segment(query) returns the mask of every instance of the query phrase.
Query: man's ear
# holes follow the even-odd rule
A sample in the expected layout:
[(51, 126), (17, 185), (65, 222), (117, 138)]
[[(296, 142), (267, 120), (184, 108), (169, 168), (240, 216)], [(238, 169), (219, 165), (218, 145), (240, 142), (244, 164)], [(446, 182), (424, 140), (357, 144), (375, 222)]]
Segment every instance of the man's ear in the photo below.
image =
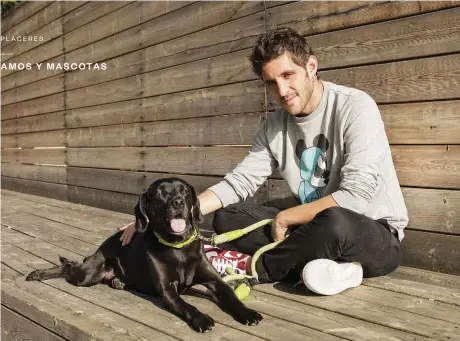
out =
[(143, 192), (139, 197), (139, 201), (135, 207), (135, 215), (136, 221), (135, 226), (137, 231), (139, 232), (143, 232), (147, 229), (148, 223), (149, 221), (146, 213), (147, 205), (147, 192)]
[(204, 222), (203, 221), (203, 217), (201, 212), (199, 200), (197, 196), (196, 192), (193, 186), (191, 184), (190, 186), (192, 197), (192, 205), (191, 214), (193, 221), (200, 223)]

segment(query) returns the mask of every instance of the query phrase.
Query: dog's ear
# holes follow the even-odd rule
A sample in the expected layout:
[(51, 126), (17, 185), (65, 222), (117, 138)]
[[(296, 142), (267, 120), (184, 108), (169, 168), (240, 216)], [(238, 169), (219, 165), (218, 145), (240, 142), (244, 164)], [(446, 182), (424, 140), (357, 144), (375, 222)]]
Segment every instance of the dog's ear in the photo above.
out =
[(137, 231), (141, 232), (145, 232), (147, 228), (148, 224), (148, 218), (146, 213), (147, 203), (147, 192), (143, 192), (139, 197), (139, 201), (135, 207), (135, 215), (136, 221), (135, 226)]
[(192, 198), (192, 205), (191, 214), (192, 218), (195, 222), (202, 223), (203, 221), (203, 217), (201, 212), (199, 200), (197, 196), (196, 192), (193, 186), (191, 184), (190, 186)]

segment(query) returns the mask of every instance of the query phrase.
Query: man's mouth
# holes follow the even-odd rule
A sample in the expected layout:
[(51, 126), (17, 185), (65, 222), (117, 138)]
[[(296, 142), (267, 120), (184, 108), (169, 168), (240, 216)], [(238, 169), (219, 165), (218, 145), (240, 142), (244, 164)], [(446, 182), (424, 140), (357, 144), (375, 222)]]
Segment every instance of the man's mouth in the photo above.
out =
[(293, 102), (296, 96), (294, 95), (290, 95), (292, 96), (288, 96), (284, 97), (283, 102), (284, 104), (291, 105)]
[(186, 228), (186, 222), (184, 219), (180, 218), (175, 218), (170, 220), (170, 226), (171, 230), (175, 233), (180, 234), (184, 232)]

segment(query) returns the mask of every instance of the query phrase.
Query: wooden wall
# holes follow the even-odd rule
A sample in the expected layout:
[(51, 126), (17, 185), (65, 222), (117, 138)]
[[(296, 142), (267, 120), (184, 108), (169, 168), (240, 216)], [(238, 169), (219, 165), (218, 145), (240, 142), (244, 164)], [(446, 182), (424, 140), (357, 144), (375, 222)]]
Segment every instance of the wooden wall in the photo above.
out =
[[(275, 27), (290, 26), (307, 36), (318, 57), (322, 79), (359, 88), (367, 92), (378, 102), (392, 147), (393, 157), (411, 218), (405, 242), (405, 265), (460, 274), (460, 53), (460, 3), (455, 1), (417, 2), (277, 2), (273, 1), (179, 2), (57, 2), (25, 2), (2, 19), (2, 36), (30, 35), (44, 37), (43, 41), (23, 43), (2, 42), (2, 63), (107, 63), (106, 71), (56, 71), (48, 70), (2, 71), (2, 187), (123, 212), (132, 213), (138, 195), (153, 179), (176, 174), (190, 181), (201, 191), (217, 182), (245, 156), (259, 123), (277, 107), (266, 95), (264, 87), (251, 71), (247, 58), (257, 35)], [(258, 192), (253, 200), (260, 203), (290, 196), (287, 187), (275, 175)]]

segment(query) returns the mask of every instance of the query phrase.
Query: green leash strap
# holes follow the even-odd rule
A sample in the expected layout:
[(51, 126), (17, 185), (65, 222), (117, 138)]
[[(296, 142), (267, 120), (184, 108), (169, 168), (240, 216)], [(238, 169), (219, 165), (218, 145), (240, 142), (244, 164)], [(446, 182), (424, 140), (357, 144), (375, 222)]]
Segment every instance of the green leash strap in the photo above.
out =
[(265, 219), (242, 229), (227, 232), (220, 235), (213, 235), (212, 238), (212, 243), (214, 246), (222, 243), (234, 240), (241, 237), (258, 228), (265, 225), (273, 223), (273, 219)]
[(252, 276), (258, 280), (258, 275), (256, 269), (256, 262), (263, 253), (267, 251), (272, 249), (282, 242), (281, 240), (279, 241), (277, 241), (264, 246), (257, 250), (253, 257), (252, 256), (251, 267), (251, 272)]

